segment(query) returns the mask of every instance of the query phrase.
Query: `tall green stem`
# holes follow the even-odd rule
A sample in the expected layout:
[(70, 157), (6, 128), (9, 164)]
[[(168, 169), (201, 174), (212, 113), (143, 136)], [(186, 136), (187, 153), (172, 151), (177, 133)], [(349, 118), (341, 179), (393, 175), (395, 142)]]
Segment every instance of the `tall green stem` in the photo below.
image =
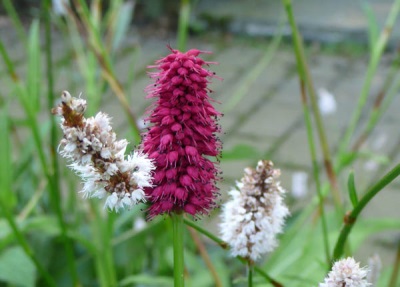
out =
[[(50, 152), (52, 171), (52, 183), (50, 192), (51, 192), (53, 201), (57, 214), (67, 255), (67, 261), (73, 286), (78, 286), (78, 279), (73, 249), (71, 242), (67, 236), (68, 228), (62, 214), (61, 205), (59, 177), (58, 166), (58, 158), (56, 153), (57, 139), (57, 126), (55, 118), (56, 117), (50, 116), (51, 125)], [(48, 94), (47, 98), (48, 100), (48, 107), (49, 113), (54, 104), (54, 94), (53, 90), (54, 86), (52, 63), (52, 49), (51, 26), (51, 0), (45, 0), (43, 3), (45, 23), (46, 70)]]
[(350, 213), (347, 214), (344, 219), (344, 224), (341, 231), (334, 249), (333, 258), (332, 262), (337, 261), (341, 256), (343, 254), (344, 248), (347, 238), (351, 231), (358, 217), (358, 216), (371, 199), (387, 185), (400, 175), (400, 164), (399, 164), (391, 170), (380, 180), (376, 184), (370, 188)]
[(190, 0), (181, 0), (180, 6), (179, 19), (178, 27), (177, 44), (179, 50), (183, 52), (186, 48), (188, 31), (189, 24), (190, 8)]
[(253, 285), (253, 267), (250, 261), (249, 260), (247, 265), (248, 281), (248, 287), (252, 287)]
[(174, 287), (184, 287), (184, 251), (183, 228), (184, 228), (183, 221), (183, 213), (173, 213), (171, 216), (173, 227), (173, 236), (174, 270)]
[(371, 56), (363, 86), (361, 92), (356, 109), (354, 113), (346, 130), (344, 137), (339, 146), (339, 155), (343, 155), (350, 142), (352, 136), (361, 117), (362, 111), (367, 101), (369, 93), (373, 78), (376, 72), (380, 59), (385, 48), (391, 33), (393, 26), (400, 11), (400, 0), (396, 0), (393, 4), (385, 26), (381, 33), (379, 38), (372, 50)]
[(397, 285), (398, 287), (397, 282), (399, 280), (397, 280), (399, 272), (400, 266), (400, 242), (399, 240), (398, 244), (395, 261), (393, 265), (393, 269), (392, 273), (388, 287), (394, 287)]
[(322, 119), (317, 102), (314, 86), (312, 80), (306, 60), (302, 40), (295, 21), (293, 13), (291, 0), (282, 0), (284, 5), (289, 22), (292, 30), (292, 34), (299, 76), (306, 85), (310, 98), (311, 104), (314, 114), (319, 138), (324, 160), (324, 165), (331, 187), (335, 204), (339, 210), (341, 207), (341, 198), (337, 183), (336, 175), (334, 170), (331, 158), (330, 151), (324, 128)]
[(314, 179), (316, 184), (316, 188), (318, 196), (320, 213), (321, 213), (321, 220), (323, 235), (323, 240), (325, 251), (326, 256), (326, 260), (329, 265), (330, 261), (330, 250), (329, 246), (327, 225), (325, 213), (324, 202), (324, 197), (322, 193), (320, 180), (319, 173), (319, 169), (317, 159), (316, 151), (312, 126), (311, 122), (311, 118), (307, 101), (306, 92), (305, 86), (303, 81), (300, 81), (301, 93), (302, 102), (303, 108), (303, 112), (307, 130), (307, 135), (310, 152), (311, 156), (313, 171)]

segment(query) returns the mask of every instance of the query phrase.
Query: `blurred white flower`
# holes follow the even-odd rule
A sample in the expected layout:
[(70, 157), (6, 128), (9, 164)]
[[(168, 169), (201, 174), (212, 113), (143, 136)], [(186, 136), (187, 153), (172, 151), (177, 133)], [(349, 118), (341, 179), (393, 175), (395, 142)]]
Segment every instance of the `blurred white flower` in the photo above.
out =
[(52, 4), (53, 12), (57, 15), (66, 15), (67, 13), (65, 6), (69, 6), (69, 1), (67, 0), (52, 0)]
[(373, 285), (364, 278), (367, 276), (368, 270), (365, 268), (360, 268), (358, 263), (351, 257), (346, 258), (335, 262), (324, 283), (320, 283), (318, 287), (365, 287)]
[(335, 113), (337, 109), (337, 106), (336, 101), (334, 95), (324, 88), (320, 88), (317, 92), (318, 98), (318, 104), (322, 115), (329, 115)]
[(143, 230), (147, 225), (147, 223), (144, 218), (140, 217), (139, 218), (138, 216), (134, 222), (133, 230), (138, 232), (139, 231)]
[(307, 183), (308, 179), (308, 175), (306, 172), (300, 171), (298, 172), (294, 172), (292, 176), (292, 196), (295, 198), (302, 198), (306, 196), (308, 191)]
[(246, 168), (244, 176), (237, 184), (237, 189), (233, 189), (230, 193), (232, 199), (223, 206), (221, 229), (222, 239), (230, 245), (232, 256), (240, 256), (255, 261), (260, 258), (262, 254), (272, 251), (277, 245), (276, 234), (281, 233), (283, 228), (284, 219), (288, 216), (289, 212), (283, 201), (283, 196), (284, 191), (276, 180), (280, 176), (280, 171), (273, 169), (273, 163), (270, 161), (259, 161), (256, 169)]
[(374, 254), (373, 256), (369, 257), (368, 261), (368, 265), (370, 270), (367, 275), (367, 281), (374, 285), (376, 284), (379, 278), (381, 271), (382, 267), (382, 263), (380, 258), (378, 254)]
[(59, 153), (72, 163), (68, 166), (81, 176), (84, 182), (81, 192), (85, 198), (90, 197), (106, 198), (105, 207), (118, 210), (124, 207), (130, 207), (146, 199), (143, 188), (151, 186), (152, 178), (151, 173), (155, 168), (152, 161), (140, 151), (135, 151), (125, 159), (125, 153), (128, 142), (124, 139), (117, 141), (116, 136), (112, 129), (108, 115), (100, 112), (94, 117), (85, 119), (84, 114), (86, 107), (86, 100), (74, 98), (67, 92), (63, 92), (60, 105), (53, 109), (54, 114), (61, 116), (61, 126), (64, 136), (59, 145)]

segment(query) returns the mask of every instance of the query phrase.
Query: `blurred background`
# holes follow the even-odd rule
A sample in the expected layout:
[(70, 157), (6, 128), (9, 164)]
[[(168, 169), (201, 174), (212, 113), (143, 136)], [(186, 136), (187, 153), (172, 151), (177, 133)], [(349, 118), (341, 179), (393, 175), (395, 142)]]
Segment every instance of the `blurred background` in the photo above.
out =
[[(290, 30), (282, 2), (274, 0), (214, 0), (63, 1), (3, 0), (0, 6), (1, 59), (0, 64), (0, 101), (2, 126), (5, 140), (1, 147), (2, 196), (30, 247), (57, 281), (57, 286), (73, 286), (77, 277), (84, 286), (148, 286), (171, 286), (172, 254), (168, 222), (162, 218), (147, 222), (143, 213), (145, 206), (118, 215), (104, 211), (100, 200), (84, 200), (79, 196), (79, 179), (66, 168), (66, 161), (57, 158), (56, 149), (61, 136), (50, 110), (63, 90), (88, 100), (88, 117), (101, 110), (111, 115), (118, 138), (127, 138), (132, 148), (141, 141), (138, 132), (144, 128), (143, 118), (151, 100), (145, 99), (145, 87), (150, 84), (147, 67), (168, 53), (167, 45), (184, 50), (193, 48), (213, 52), (204, 59), (219, 63), (209, 68), (224, 80), (213, 80), (212, 87), (217, 109), (225, 114), (220, 121), (224, 148), (220, 164), (224, 179), (220, 182), (221, 204), (228, 198), (227, 193), (241, 177), (246, 166), (254, 166), (259, 159), (271, 159), (282, 172), (281, 184), (287, 191), (286, 199), (292, 214), (288, 224), (289, 235), (283, 235), (281, 248), (260, 264), (288, 286), (309, 286), (323, 279), (325, 270), (319, 268), (323, 251), (316, 207), (316, 191), (302, 109), (298, 77)], [(293, 12), (306, 45), (306, 53), (318, 98), (318, 102), (338, 178), (338, 183), (345, 209), (352, 209), (347, 194), (347, 178), (352, 169), (360, 195), (399, 161), (400, 136), (398, 132), (399, 112), (400, 22), (397, 16), (398, 1), (299, 0), (293, 2)], [(355, 257), (365, 265), (371, 260), (379, 261), (384, 271), (379, 282), (387, 282), (393, 269), (400, 228), (399, 182), (395, 182), (375, 198), (362, 214), (358, 229), (354, 231), (349, 249), (355, 251)], [(193, 286), (240, 286), (245, 283), (243, 267), (215, 244), (193, 233), (187, 233), (187, 255), (189, 283)], [(44, 280), (22, 246), (14, 230), (10, 229), (4, 215), (0, 220), (0, 286), (45, 286)], [(363, 89), (368, 94), (360, 118), (347, 150), (348, 159), (335, 157)], [(333, 213), (329, 218), (329, 237), (332, 248), (341, 223)], [(218, 235), (219, 208), (201, 222)], [(214, 278), (198, 245), (205, 244), (220, 278)], [(324, 170), (322, 153), (315, 135), (320, 170), (325, 188), (329, 190)], [(328, 210), (334, 210), (332, 199), (328, 196), (326, 200)], [(380, 47), (382, 43), (382, 55), (375, 57)], [(261, 280), (259, 286), (271, 286)]]

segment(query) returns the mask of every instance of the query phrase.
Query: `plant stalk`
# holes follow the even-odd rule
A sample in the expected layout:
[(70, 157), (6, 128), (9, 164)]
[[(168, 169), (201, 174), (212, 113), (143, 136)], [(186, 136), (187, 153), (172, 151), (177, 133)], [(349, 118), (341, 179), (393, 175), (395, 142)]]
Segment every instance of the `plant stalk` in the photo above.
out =
[(184, 287), (184, 244), (183, 231), (184, 227), (183, 222), (183, 213), (172, 213), (171, 217), (172, 221), (173, 229), (173, 243), (174, 265), (174, 287)]
[(400, 266), (400, 242), (399, 240), (398, 244), (395, 261), (393, 267), (393, 269), (388, 287), (394, 287), (398, 286), (397, 283)]
[(223, 285), (217, 271), (214, 266), (205, 246), (198, 234), (193, 228), (188, 228), (191, 236), (200, 254), (204, 261), (212, 276), (214, 280), (214, 286), (218, 287), (222, 287)]
[(332, 258), (332, 262), (336, 261), (340, 258), (344, 251), (344, 247), (347, 239), (359, 215), (364, 208), (374, 196), (378, 194), (383, 188), (391, 182), (398, 176), (400, 175), (400, 164), (398, 164), (384, 176), (374, 185), (369, 189), (358, 203), (351, 212), (347, 213), (344, 218), (344, 224), (337, 240)]
[(333, 166), (328, 143), (324, 128), (322, 119), (318, 105), (314, 87), (307, 63), (304, 51), (303, 43), (294, 18), (291, 0), (282, 0), (284, 5), (289, 22), (292, 30), (292, 34), (299, 76), (305, 83), (310, 97), (311, 104), (314, 115), (323, 156), (325, 169), (329, 180), (336, 208), (340, 210), (342, 205), (335, 172)]
[(253, 285), (253, 268), (252, 264), (250, 260), (248, 260), (247, 267), (248, 283), (248, 287), (252, 287)]
[(339, 155), (343, 155), (349, 145), (352, 136), (359, 122), (361, 117), (362, 111), (367, 101), (372, 81), (378, 67), (379, 61), (385, 48), (392, 31), (393, 26), (400, 11), (400, 0), (395, 0), (392, 6), (385, 25), (375, 46), (373, 47), (363, 86), (360, 95), (356, 109), (352, 116), (349, 124), (346, 130), (344, 137), (339, 146)]
[(190, 0), (181, 0), (180, 5), (179, 20), (178, 27), (177, 44), (178, 50), (179, 50), (183, 52), (186, 50), (188, 31), (189, 26), (190, 6)]
[(321, 220), (323, 235), (323, 241), (327, 263), (329, 264), (331, 262), (330, 257), (330, 249), (329, 245), (327, 223), (325, 214), (324, 197), (322, 194), (320, 179), (319, 174), (319, 168), (317, 160), (316, 150), (314, 140), (311, 118), (307, 101), (305, 84), (304, 81), (300, 80), (301, 100), (302, 98), (303, 111), (307, 132), (307, 136), (311, 157), (313, 170), (313, 174), (316, 186), (316, 189), (318, 197), (319, 209), (321, 216)]

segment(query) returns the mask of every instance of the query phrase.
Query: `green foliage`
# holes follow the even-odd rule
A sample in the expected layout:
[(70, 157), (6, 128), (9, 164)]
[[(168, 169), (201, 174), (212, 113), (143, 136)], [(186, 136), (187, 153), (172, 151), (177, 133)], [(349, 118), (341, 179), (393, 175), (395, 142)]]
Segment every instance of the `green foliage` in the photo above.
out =
[[(66, 168), (65, 160), (53, 161), (60, 135), (51, 132), (54, 127), (49, 108), (60, 91), (67, 88), (77, 93), (82, 91), (89, 102), (88, 114), (92, 115), (112, 101), (118, 102), (120, 110), (129, 126), (128, 137), (136, 145), (140, 139), (136, 121), (136, 113), (143, 113), (144, 107), (126, 96), (138, 85), (147, 65), (151, 64), (160, 55), (148, 55), (148, 51), (138, 46), (126, 44), (134, 9), (132, 2), (112, 1), (106, 10), (101, 9), (101, 1), (77, 1), (76, 11), (61, 19), (47, 11), (50, 22), (34, 19), (24, 27), (11, 0), (4, 0), (4, 7), (13, 24), (22, 53), (14, 53), (14, 49), (0, 39), (1, 75), (5, 89), (1, 91), (0, 112), (0, 240), (0, 286), (161, 286), (172, 286), (174, 270), (172, 240), (172, 225), (167, 217), (144, 222), (146, 205), (118, 214), (103, 210), (99, 200), (84, 201), (76, 192), (80, 186), (75, 176)], [(365, 111), (372, 80), (388, 39), (379, 33), (371, 7), (364, 6), (368, 18), (371, 60), (357, 109), (337, 153), (331, 156), (340, 187), (347, 186), (350, 205), (345, 199), (336, 209), (331, 206), (331, 186), (326, 182), (321, 185), (320, 196), (316, 195), (314, 186), (318, 172), (309, 188), (313, 191), (311, 199), (300, 206), (294, 205), (284, 233), (280, 237), (280, 246), (258, 265), (263, 274), (255, 270), (254, 283), (258, 286), (270, 286), (268, 276), (290, 287), (314, 286), (323, 279), (330, 267), (324, 248), (331, 252), (335, 242), (343, 254), (351, 256), (372, 236), (388, 230), (400, 230), (398, 218), (357, 218), (363, 209), (396, 176), (389, 172), (390, 181), (385, 177), (376, 182), (381, 184), (371, 193), (356, 188), (354, 171), (347, 178), (348, 167), (356, 164), (361, 159), (371, 159), (388, 167), (393, 156), (352, 149), (349, 145), (361, 123), (361, 113)], [(230, 256), (215, 231), (215, 223), (205, 223), (198, 231), (216, 243), (204, 240), (213, 267), (207, 265), (188, 231), (183, 229), (186, 285), (199, 287), (216, 286), (210, 268), (214, 268), (223, 286), (241, 285), (245, 283), (245, 265)], [(234, 108), (243, 103), (256, 80), (264, 76), (281, 43), (280, 34), (267, 47), (257, 63), (235, 90), (226, 105), (226, 113), (234, 112)], [(394, 62), (383, 91), (389, 95), (366, 119), (365, 132), (368, 137), (390, 104), (399, 87), (396, 75), (399, 69), (399, 62)], [(223, 149), (221, 161), (225, 164), (257, 161), (266, 152), (260, 146), (239, 142), (230, 149)], [(179, 47), (187, 45), (190, 5), (190, 1), (182, 1), (179, 29)], [(351, 231), (340, 239), (346, 226), (343, 222), (345, 208), (350, 206), (355, 216)], [(56, 42), (43, 43), (41, 35), (42, 28), (53, 28), (58, 35)], [(387, 286), (393, 271), (385, 266), (377, 286)], [(120, 75), (118, 68), (122, 61), (129, 61), (131, 69), (127, 75)], [(307, 81), (306, 60), (299, 54), (304, 66), (300, 71), (302, 81)], [(55, 88), (50, 84), (45, 69), (54, 77)], [(322, 224), (321, 207), (326, 215), (326, 231)], [(53, 53), (48, 66), (43, 65), (52, 48)], [(314, 166), (322, 173), (323, 169), (318, 165), (319, 153)], [(395, 10), (387, 21), (390, 28)], [(310, 121), (310, 128), (318, 120)], [(237, 132), (235, 127), (227, 134)], [(343, 187), (342, 198), (347, 197)]]

